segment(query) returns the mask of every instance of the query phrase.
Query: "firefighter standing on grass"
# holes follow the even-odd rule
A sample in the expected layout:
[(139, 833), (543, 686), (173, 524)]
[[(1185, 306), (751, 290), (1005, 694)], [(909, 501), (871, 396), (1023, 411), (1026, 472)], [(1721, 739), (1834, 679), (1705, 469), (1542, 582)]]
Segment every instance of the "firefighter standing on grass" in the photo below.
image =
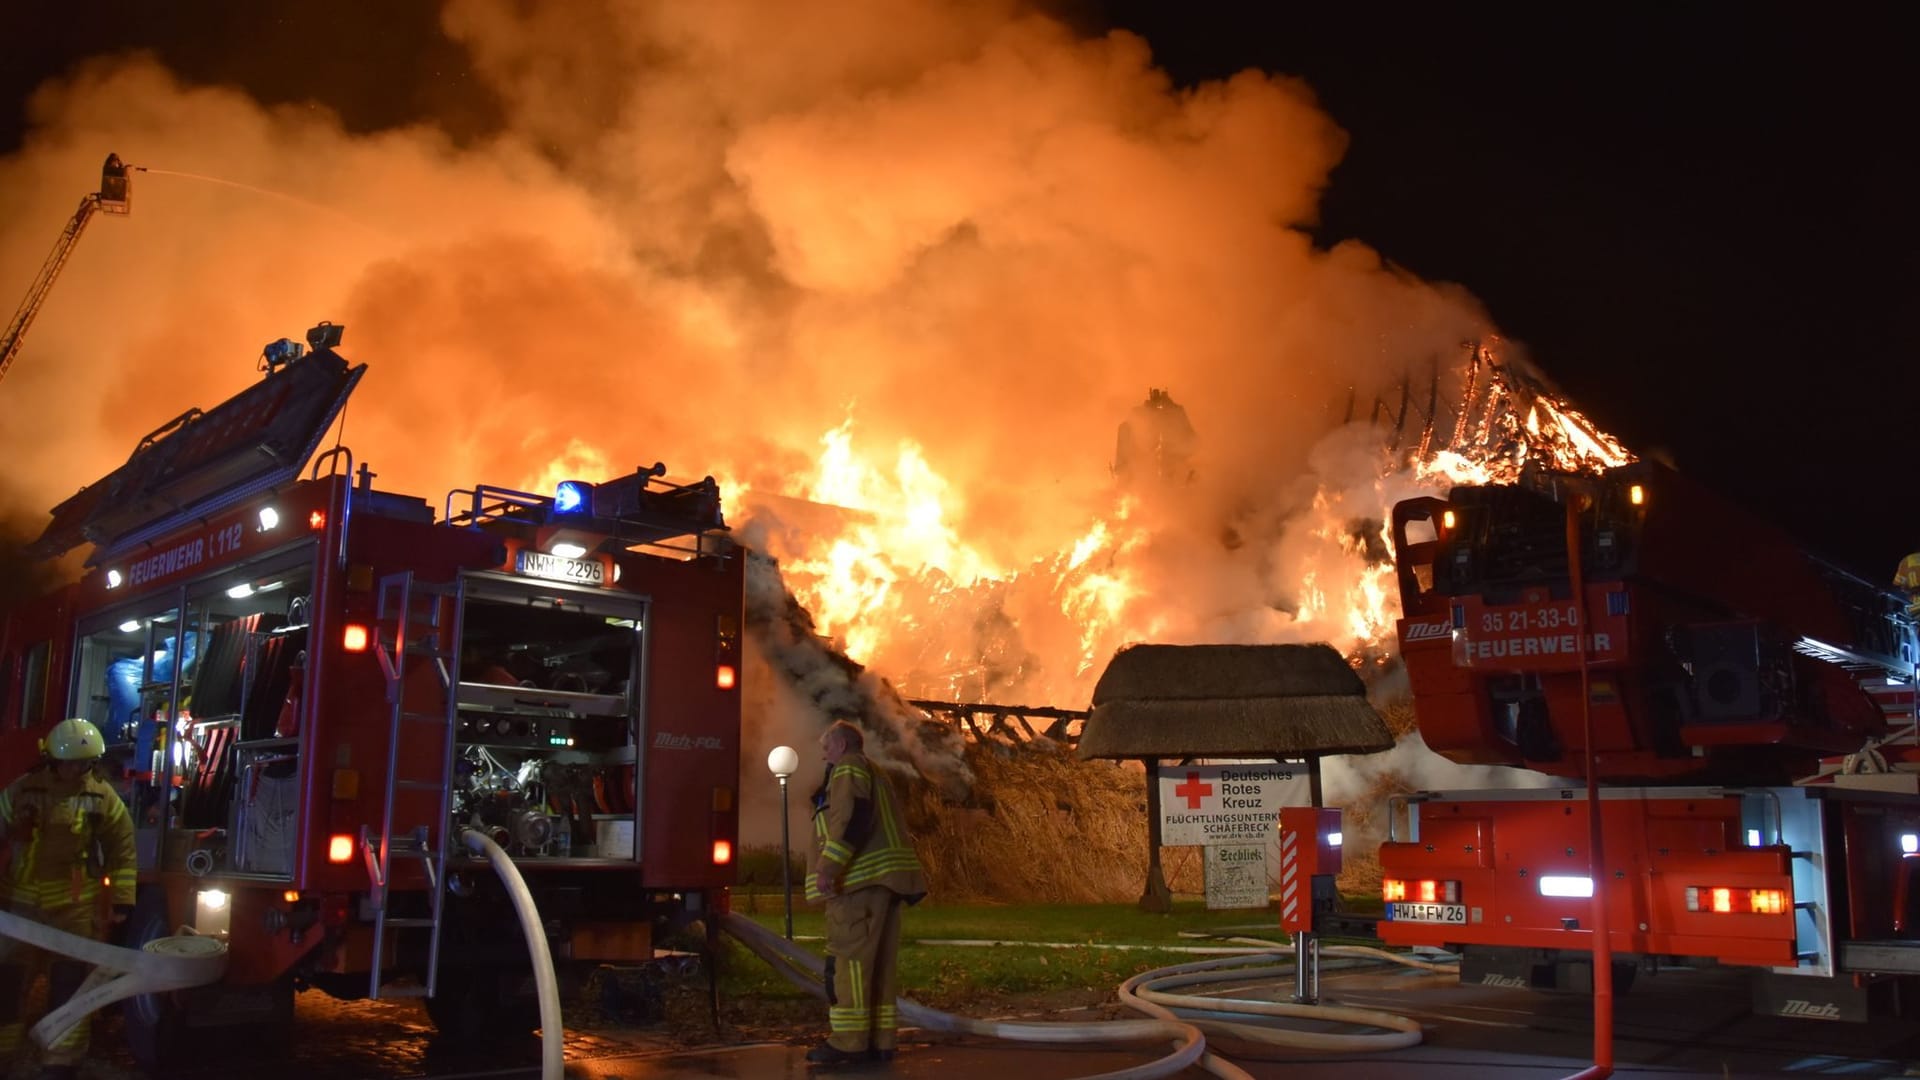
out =
[(819, 743), (828, 771), (822, 786), (813, 796), (816, 858), (804, 885), (807, 900), (825, 900), (830, 1037), (805, 1055), (808, 1061), (823, 1064), (892, 1059), (896, 1044), (900, 920), (902, 905), (916, 903), (927, 893), (925, 879), (907, 831), (901, 808), (887, 779), (863, 753), (864, 737), (858, 726), (839, 719), (824, 732)]
[[(103, 936), (103, 907), (110, 900), (109, 924), (121, 923), (131, 910), (137, 881), (132, 819), (118, 794), (93, 771), (105, 748), (101, 733), (91, 722), (75, 718), (56, 724), (44, 742), (45, 760), (0, 792), (0, 899), (13, 914), (92, 940)], [(48, 977), (48, 1010), (67, 1002), (89, 972), (91, 965), (0, 936), (0, 1069), (19, 1052), (27, 1025), (25, 1005), (35, 974), (44, 967)], [(81, 1022), (44, 1053), (42, 1080), (73, 1078), (88, 1048), (90, 1023)]]

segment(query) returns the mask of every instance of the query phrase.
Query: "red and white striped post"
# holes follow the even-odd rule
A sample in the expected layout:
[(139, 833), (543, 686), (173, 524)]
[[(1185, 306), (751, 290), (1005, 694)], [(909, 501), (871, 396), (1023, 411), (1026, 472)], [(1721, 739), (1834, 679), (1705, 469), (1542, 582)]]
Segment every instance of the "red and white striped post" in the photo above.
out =
[(1319, 987), (1318, 942), (1314, 929), (1316, 912), (1331, 909), (1337, 893), (1333, 881), (1341, 869), (1341, 811), (1316, 807), (1287, 807), (1280, 811), (1280, 927), (1292, 937), (1296, 962), (1296, 989), (1293, 1001), (1303, 1004), (1317, 1004)]

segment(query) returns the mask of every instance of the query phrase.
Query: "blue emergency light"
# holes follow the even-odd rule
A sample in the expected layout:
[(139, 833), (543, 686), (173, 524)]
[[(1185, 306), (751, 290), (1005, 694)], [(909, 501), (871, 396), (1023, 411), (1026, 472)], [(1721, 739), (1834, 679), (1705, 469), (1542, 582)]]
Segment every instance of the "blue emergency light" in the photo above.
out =
[(561, 481), (556, 488), (553, 510), (557, 514), (575, 514), (591, 512), (591, 503), (592, 485), (578, 481)]

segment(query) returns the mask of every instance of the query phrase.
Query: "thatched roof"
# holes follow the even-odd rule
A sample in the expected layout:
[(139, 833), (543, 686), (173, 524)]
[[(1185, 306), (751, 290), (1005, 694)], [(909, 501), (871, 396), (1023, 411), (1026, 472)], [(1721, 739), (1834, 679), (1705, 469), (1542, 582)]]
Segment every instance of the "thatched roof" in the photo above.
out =
[(1139, 645), (1118, 652), (1095, 687), (1092, 710), (1078, 744), (1079, 758), (1279, 757), (1294, 758), (1341, 753), (1370, 753), (1392, 748), (1394, 738), (1366, 698), (1364, 685), (1338, 652), (1326, 645), (1205, 646)]

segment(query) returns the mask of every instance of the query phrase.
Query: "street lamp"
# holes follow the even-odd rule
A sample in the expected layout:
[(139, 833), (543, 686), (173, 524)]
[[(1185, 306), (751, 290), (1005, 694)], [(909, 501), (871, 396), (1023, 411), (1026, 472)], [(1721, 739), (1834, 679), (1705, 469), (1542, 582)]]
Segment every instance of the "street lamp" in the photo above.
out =
[(788, 779), (798, 768), (799, 756), (792, 747), (781, 745), (774, 748), (769, 754), (767, 762), (769, 768), (779, 781), (781, 793), (781, 833), (783, 898), (785, 906), (785, 935), (790, 942), (793, 938), (793, 923), (791, 890), (790, 841), (788, 814)]

